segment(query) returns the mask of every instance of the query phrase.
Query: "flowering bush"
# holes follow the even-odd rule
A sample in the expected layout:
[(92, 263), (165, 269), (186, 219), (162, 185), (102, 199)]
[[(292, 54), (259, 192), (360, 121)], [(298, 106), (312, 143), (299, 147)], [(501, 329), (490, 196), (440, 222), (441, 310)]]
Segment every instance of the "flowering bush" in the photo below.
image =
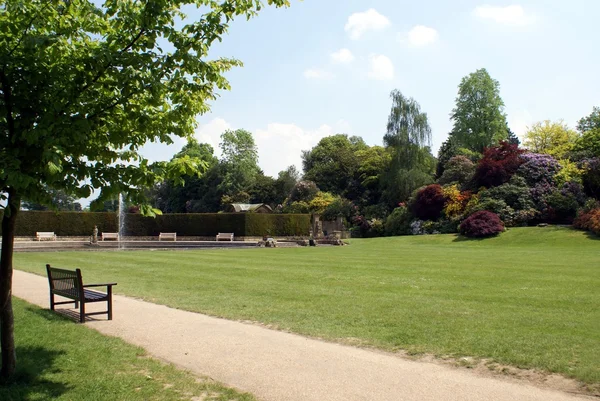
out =
[(547, 183), (554, 186), (556, 183), (555, 177), (561, 169), (561, 166), (555, 158), (546, 154), (530, 153), (526, 153), (521, 155), (522, 164), (519, 168), (517, 172), (518, 175), (524, 178), (529, 186), (534, 186), (543, 183)]
[(424, 222), (420, 220), (416, 220), (412, 222), (410, 226), (412, 235), (422, 235), (426, 234), (425, 230), (423, 226)]
[(451, 158), (446, 164), (442, 175), (438, 181), (441, 185), (456, 183), (463, 185), (469, 182), (473, 177), (475, 170), (475, 164), (465, 156), (460, 155)]
[(582, 210), (574, 221), (573, 224), (574, 227), (580, 229), (594, 232), (596, 235), (600, 235), (600, 208), (590, 210), (586, 211)]
[(460, 233), (465, 236), (469, 237), (480, 238), (495, 236), (504, 231), (504, 225), (498, 215), (494, 213), (486, 211), (479, 211), (468, 217), (460, 226)]
[(478, 187), (484, 187), (488, 188), (501, 185), (509, 181), (519, 168), (523, 161), (520, 156), (524, 151), (519, 149), (517, 145), (503, 142), (498, 146), (486, 149), (482, 158), (479, 162), (475, 171), (474, 180)]
[(319, 214), (323, 213), (328, 206), (333, 203), (337, 199), (331, 193), (319, 191), (309, 203), (308, 201), (309, 208), (311, 212)]
[(413, 200), (412, 205), (412, 211), (416, 217), (422, 220), (437, 220), (441, 215), (445, 205), (446, 199), (441, 186), (437, 184), (432, 184), (419, 190)]
[(298, 201), (309, 202), (316, 196), (319, 191), (319, 189), (316, 184), (312, 181), (299, 181), (293, 188), (290, 194), (289, 198), (288, 203), (290, 203)]
[(446, 202), (443, 211), (445, 215), (449, 218), (453, 219), (457, 218), (462, 215), (468, 203), (472, 196), (472, 193), (469, 191), (461, 192), (458, 187), (458, 185), (454, 185), (447, 187), (443, 188), (443, 194), (446, 199)]

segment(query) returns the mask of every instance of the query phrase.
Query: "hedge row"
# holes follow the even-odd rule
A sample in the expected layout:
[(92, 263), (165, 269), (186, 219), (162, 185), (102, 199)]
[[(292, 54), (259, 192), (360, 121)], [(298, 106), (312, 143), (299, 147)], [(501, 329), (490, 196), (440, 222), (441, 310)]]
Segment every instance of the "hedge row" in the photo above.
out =
[[(167, 214), (154, 218), (142, 216), (138, 214), (127, 214), (125, 218), (124, 234), (128, 236), (155, 236), (162, 232), (175, 232), (181, 236), (213, 236), (220, 232), (232, 232), (237, 236), (261, 236), (265, 235), (280, 236), (303, 236), (308, 235), (310, 228), (310, 215), (237, 213), (220, 213), (218, 214)], [(92, 234), (94, 225), (98, 227), (99, 232), (118, 232), (118, 218), (117, 213), (55, 212), (20, 211), (17, 220), (16, 236), (34, 236), (37, 231), (53, 231), (59, 236), (87, 236)]]

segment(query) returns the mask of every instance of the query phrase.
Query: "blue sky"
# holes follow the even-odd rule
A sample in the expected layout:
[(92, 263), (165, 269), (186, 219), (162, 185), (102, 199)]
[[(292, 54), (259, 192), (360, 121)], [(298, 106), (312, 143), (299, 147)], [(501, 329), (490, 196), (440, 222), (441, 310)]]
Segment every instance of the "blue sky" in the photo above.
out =
[[(227, 128), (244, 128), (253, 132), (259, 149), (260, 165), (267, 174), (272, 175), (292, 164), (300, 165), (300, 152), (313, 146), (324, 136), (340, 133), (362, 136), (368, 144), (381, 144), (391, 103), (389, 97), (390, 90), (397, 89), (416, 99), (428, 115), (433, 131), (433, 145), (435, 152), (453, 126), (449, 119), (461, 77), (485, 67), (500, 84), (510, 127), (520, 135), (535, 121), (564, 119), (572, 127), (579, 118), (590, 113), (594, 105), (600, 105), (599, 53), (595, 41), (600, 35), (596, 17), (600, 14), (600, 2), (589, 0), (560, 1), (556, 0), (489, 1), (457, 0), (453, 1), (349, 0), (291, 0), (292, 6), (286, 9), (265, 8), (253, 21), (239, 20), (232, 24), (229, 34), (213, 49), (212, 56), (236, 57), (246, 64), (227, 74), (233, 90), (221, 93), (210, 113), (198, 118), (197, 139), (218, 146), (220, 133)], [(184, 144), (179, 140), (174, 146), (152, 144), (145, 148), (144, 154), (152, 160), (167, 159)]]

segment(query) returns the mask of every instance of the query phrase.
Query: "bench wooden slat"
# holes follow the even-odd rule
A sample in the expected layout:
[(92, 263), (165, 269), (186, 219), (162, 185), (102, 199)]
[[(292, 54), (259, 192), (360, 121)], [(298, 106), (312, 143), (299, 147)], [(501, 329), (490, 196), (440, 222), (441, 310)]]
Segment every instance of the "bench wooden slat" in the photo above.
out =
[(163, 232), (159, 233), (159, 241), (162, 241), (163, 238), (168, 239), (173, 239), (173, 241), (177, 241), (176, 236), (178, 234), (174, 233), (161, 233)]
[(40, 242), (42, 238), (56, 240), (56, 234), (53, 232), (36, 232), (36, 239)]
[[(80, 307), (80, 321), (82, 324), (87, 316), (107, 313), (108, 320), (112, 320), (112, 287), (117, 283), (83, 285), (80, 269), (70, 270), (54, 268), (47, 264), (46, 266), (50, 290), (50, 309), (54, 310), (55, 305), (67, 304), (72, 302), (55, 302), (54, 297), (55, 295), (74, 300), (75, 308)], [(102, 302), (107, 301), (107, 311), (90, 313), (85, 313), (85, 303)], [(104, 286), (108, 289), (106, 293), (85, 288), (92, 286), (96, 287), (100, 286)]]
[(231, 241), (235, 240), (234, 239), (234, 233), (218, 233), (216, 236), (216, 241), (218, 241), (223, 238), (224, 239)]

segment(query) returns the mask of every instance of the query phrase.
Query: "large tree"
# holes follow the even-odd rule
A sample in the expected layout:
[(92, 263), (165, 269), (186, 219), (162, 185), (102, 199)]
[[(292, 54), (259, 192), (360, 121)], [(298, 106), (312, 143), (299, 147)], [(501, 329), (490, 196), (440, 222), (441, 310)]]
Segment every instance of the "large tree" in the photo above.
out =
[[(49, 189), (63, 190), (78, 197), (88, 197), (94, 188), (102, 188), (101, 199), (107, 199), (119, 192), (126, 192), (130, 199), (141, 201), (142, 189), (151, 187), (157, 180), (194, 171), (198, 166), (195, 159), (186, 156), (171, 163), (150, 163), (137, 152), (148, 141), (171, 142), (171, 135), (183, 137), (191, 135), (196, 125), (195, 116), (209, 110), (209, 101), (216, 99), (216, 91), (230, 87), (222, 74), (241, 63), (231, 58), (208, 59), (212, 43), (221, 39), (235, 16), (252, 17), (261, 7), (260, 0), (106, 0), (102, 3), (92, 0), (0, 0), (0, 189), (6, 202), (2, 223), (2, 245), (0, 265), (0, 327), (2, 360), (1, 377), (8, 378), (14, 374), (16, 363), (11, 296), (13, 246), (16, 220), (22, 198), (41, 203), (50, 203)], [(195, 6), (201, 15), (192, 22), (181, 12), (187, 6)], [(267, 0), (270, 5), (285, 6), (288, 0)]]
[(223, 203), (238, 202), (248, 202), (250, 198), (249, 191), (256, 181), (257, 176), (260, 170), (258, 164), (258, 150), (251, 132), (242, 129), (225, 131), (221, 136), (221, 141), (220, 146), (222, 154), (221, 164), (224, 175), (219, 187), (224, 194)]
[(562, 121), (553, 122), (549, 120), (535, 123), (529, 128), (525, 134), (523, 145), (533, 152), (548, 154), (560, 159), (564, 158), (573, 148), (579, 136), (577, 132), (571, 129)]
[(359, 150), (363, 150), (368, 147), (360, 137), (349, 137), (344, 134), (338, 134), (321, 139), (317, 145), (308, 151), (303, 151), (302, 156), (304, 174), (304, 178), (315, 182), (320, 189), (324, 191), (340, 195), (345, 194), (351, 181), (359, 166), (355, 153)]
[(463, 78), (459, 86), (459, 91), (456, 100), (456, 105), (451, 114), (454, 124), (452, 134), (456, 141), (457, 146), (466, 148), (476, 152), (482, 153), (485, 148), (492, 146), (508, 138), (506, 116), (504, 112), (504, 103), (500, 96), (499, 82), (491, 78), (486, 69), (481, 69)]
[(385, 178), (385, 197), (390, 206), (407, 199), (416, 188), (431, 182), (433, 178), (432, 174), (435, 167), (429, 146), (431, 142), (431, 130), (426, 113), (422, 112), (419, 103), (412, 98), (406, 98), (398, 89), (391, 92), (392, 105), (387, 126), (387, 132), (384, 137), (384, 143), (391, 151), (391, 157), (390, 168)]

